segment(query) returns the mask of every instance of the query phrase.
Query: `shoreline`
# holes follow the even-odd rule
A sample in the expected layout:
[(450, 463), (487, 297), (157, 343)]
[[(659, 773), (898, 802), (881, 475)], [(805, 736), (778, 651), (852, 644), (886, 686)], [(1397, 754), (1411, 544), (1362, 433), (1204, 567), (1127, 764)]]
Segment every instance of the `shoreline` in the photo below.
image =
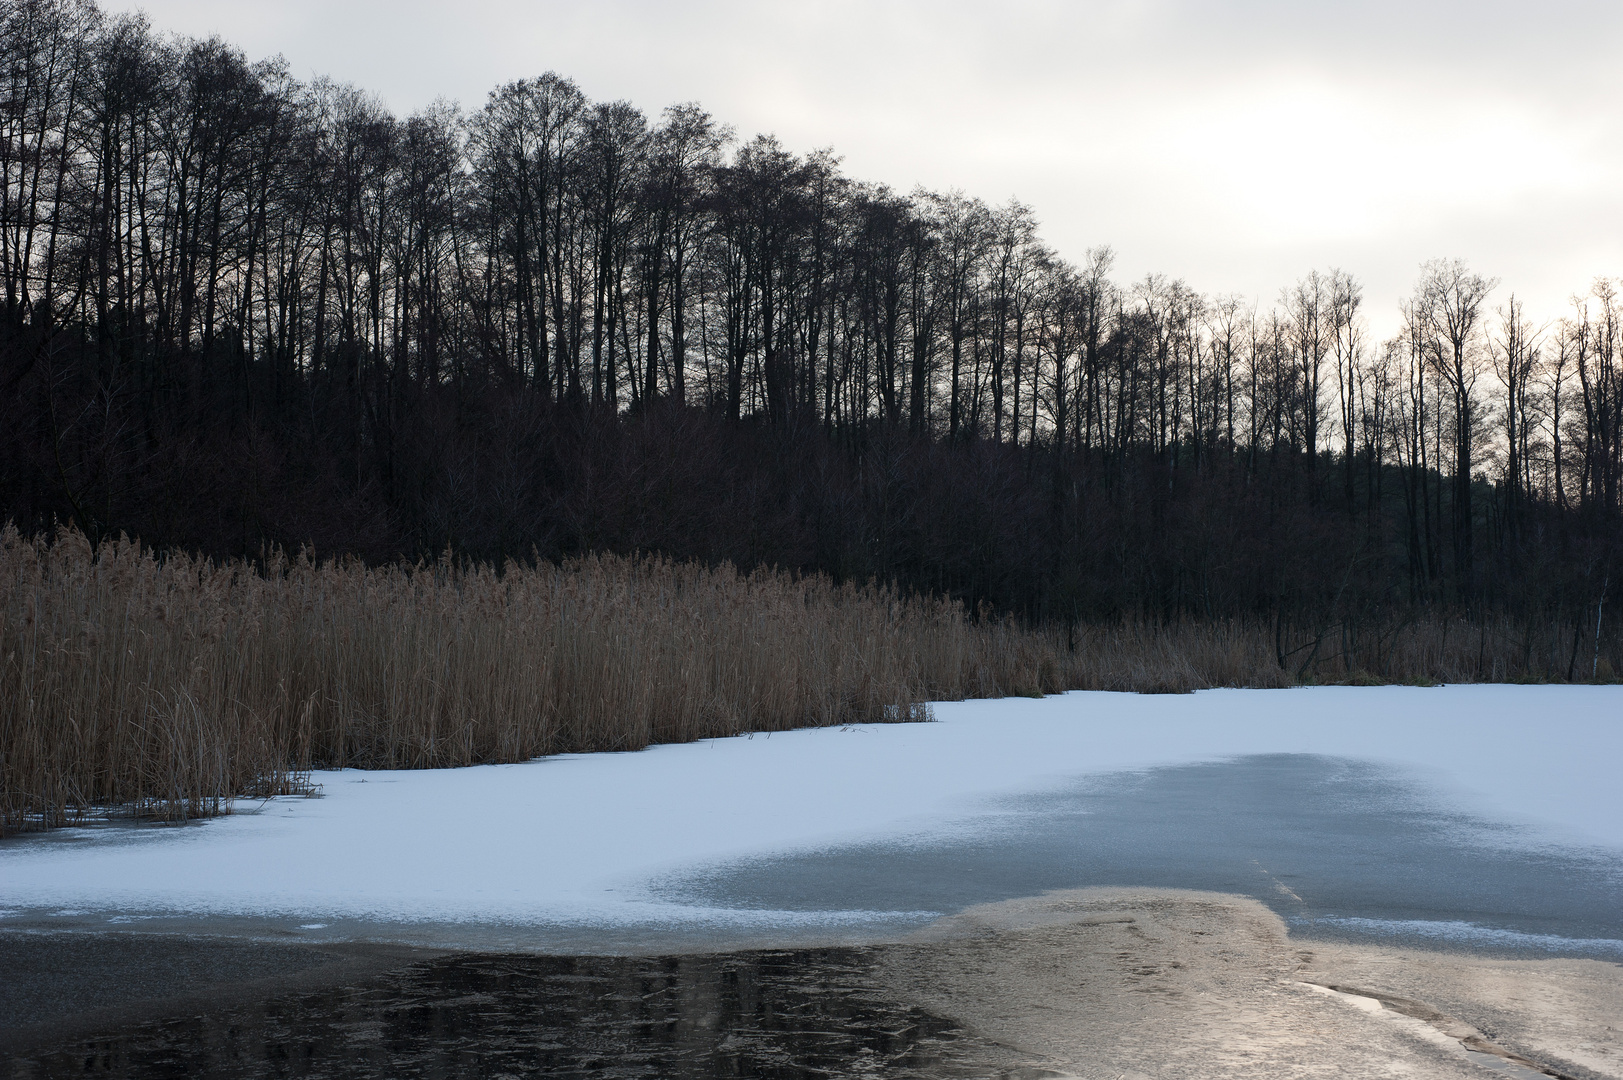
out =
[[(1623, 964), (1601, 960), (1491, 956), (1459, 950), (1293, 937), (1281, 918), (1258, 901), (1238, 895), (1155, 889), (1096, 888), (1051, 893), (972, 908), (887, 943), (862, 942), (644, 956), (596, 957), (598, 965), (665, 962), (710, 965), (775, 957), (813, 967), (838, 952), (864, 973), (859, 982), (898, 1008), (918, 1010), (961, 1027), (986, 1062), (1009, 1074), (1093, 1077), (1444, 1076), (1562, 1076), (1582, 1080), (1623, 1076)], [(178, 1018), (226, 1015), (271, 999), (308, 999), (341, 988), (364, 988), (443, 961), (490, 959), (520, 970), (570, 960), (507, 950), (468, 952), (378, 942), (273, 940), (131, 929), (62, 931), (14, 929), (0, 933), (0, 956), (11, 973), (0, 1058), (47, 1054), (75, 1045), (134, 1045)]]
[(1259, 901), (1237, 895), (1178, 890), (1100, 888), (1063, 891), (969, 909), (932, 927), (890, 954), (884, 966), (886, 985), (908, 1000), (955, 1017), (982, 1036), (1031, 1056), (1043, 1069), (1074, 1077), (1282, 1077), (1483, 1076), (1485, 1068), (1512, 1076), (1558, 1076), (1586, 1080), (1623, 1076), (1623, 964), (1596, 959), (1487, 957), (1462, 950), (1342, 942), (1291, 936), (1283, 920)]

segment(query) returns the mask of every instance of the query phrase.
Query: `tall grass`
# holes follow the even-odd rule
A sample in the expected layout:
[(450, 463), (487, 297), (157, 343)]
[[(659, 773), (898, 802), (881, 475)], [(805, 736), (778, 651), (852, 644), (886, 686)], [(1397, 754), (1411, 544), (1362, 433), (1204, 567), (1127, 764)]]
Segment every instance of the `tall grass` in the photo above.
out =
[(425, 767), (519, 760), (554, 752), (625, 749), (747, 731), (924, 717), (931, 698), (1059, 689), (1064, 679), (1043, 650), (1000, 655), (951, 603), (764, 570), (749, 574), (647, 558), (592, 556), (559, 566), (461, 567), (451, 563), (373, 568), (354, 562), (275, 558), (265, 567), (154, 553), (124, 539), (94, 548), (76, 531), (49, 543), (6, 528), (0, 535), (0, 809), (5, 826), (59, 823), (87, 806), (128, 803), (141, 813), (182, 818), (212, 811), (231, 794), (288, 791), (311, 766)]
[(128, 540), (92, 544), (71, 529), (48, 542), (6, 526), (0, 543), (0, 830), (61, 824), (95, 806), (125, 806), (140, 814), (179, 819), (216, 812), (230, 797), (294, 792), (305, 769), (324, 766), (429, 767), (518, 760), (565, 751), (630, 750), (656, 743), (803, 726), (927, 718), (929, 700), (1055, 692), (1067, 688), (1178, 691), (1218, 685), (1280, 686), (1308, 677), (1394, 680), (1528, 677), (1555, 654), (1509, 632), (1411, 623), (1398, 634), (1341, 634), (1345, 649), (1321, 639), (1308, 665), (1293, 655), (1283, 665), (1274, 624), (1134, 622), (1066, 631), (1032, 631), (1007, 621), (969, 619), (956, 603), (766, 570), (747, 573), (645, 557), (591, 556), (558, 565), (461, 566), (451, 561), (383, 567), (277, 556), (262, 565), (157, 554)]

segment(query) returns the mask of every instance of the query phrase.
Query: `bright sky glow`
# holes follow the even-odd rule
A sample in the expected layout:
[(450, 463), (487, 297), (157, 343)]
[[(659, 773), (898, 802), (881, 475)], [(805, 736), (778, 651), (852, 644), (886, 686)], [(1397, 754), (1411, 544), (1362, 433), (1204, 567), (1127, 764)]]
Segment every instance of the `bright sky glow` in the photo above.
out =
[(473, 109), (497, 83), (555, 69), (597, 100), (627, 98), (652, 116), (671, 102), (696, 100), (745, 137), (769, 130), (798, 152), (831, 145), (851, 175), (905, 190), (958, 188), (996, 203), (1015, 195), (1035, 209), (1045, 238), (1072, 260), (1101, 243), (1115, 247), (1122, 280), (1162, 271), (1208, 293), (1238, 293), (1270, 304), (1282, 287), (1313, 268), (1344, 267), (1364, 281), (1374, 332), (1388, 333), (1424, 259), (1455, 256), (1504, 283), (1492, 303), (1516, 290), (1540, 319), (1556, 316), (1596, 275), (1623, 273), (1623, 104), (1615, 80), (1623, 38), (1623, 5), (1596, 0), (1442, 2), (1438, 0), (1010, 0), (1001, 4), (883, 0), (817, 2), (578, 0), (265, 0), (252, 4), (197, 0), (104, 0), (110, 10), (145, 8), (155, 27), (194, 35), (221, 34), (255, 58), (282, 53), (297, 76), (323, 74), (373, 90), (402, 115), (443, 96)]

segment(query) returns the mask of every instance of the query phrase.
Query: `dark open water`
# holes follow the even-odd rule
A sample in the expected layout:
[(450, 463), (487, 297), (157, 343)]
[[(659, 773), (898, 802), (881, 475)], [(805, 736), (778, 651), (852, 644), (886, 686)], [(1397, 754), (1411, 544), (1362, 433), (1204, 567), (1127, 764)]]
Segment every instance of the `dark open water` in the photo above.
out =
[(350, 986), (284, 996), (262, 1004), (148, 1024), (0, 1064), (0, 1074), (9, 1078), (122, 1077), (492, 1078), (543, 1076), (562, 1078), (668, 1078), (755, 1077), (806, 1080), (834, 1075), (885, 1078), (1005, 1076), (993, 1062), (993, 1051), (938, 1017), (887, 1002), (864, 983), (865, 950), (824, 949), (656, 959), (460, 955), (421, 962)]

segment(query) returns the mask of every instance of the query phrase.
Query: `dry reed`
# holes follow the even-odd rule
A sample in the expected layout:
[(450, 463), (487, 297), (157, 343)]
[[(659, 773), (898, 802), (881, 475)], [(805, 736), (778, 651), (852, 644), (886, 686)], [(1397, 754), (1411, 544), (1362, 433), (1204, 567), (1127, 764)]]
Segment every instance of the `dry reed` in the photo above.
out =
[(630, 750), (657, 743), (804, 726), (927, 718), (927, 701), (1089, 689), (1181, 691), (1219, 685), (1280, 686), (1303, 680), (1406, 681), (1537, 677), (1558, 653), (1515, 631), (1412, 622), (1386, 634), (1320, 631), (1312, 657), (1281, 660), (1273, 624), (1136, 622), (1066, 631), (1033, 631), (1006, 620), (971, 620), (957, 603), (767, 570), (745, 573), (648, 557), (589, 556), (560, 565), (459, 566), (452, 561), (373, 568), (354, 561), (275, 557), (263, 566), (152, 552), (127, 539), (93, 545), (69, 529), (50, 542), (4, 527), (0, 544), (0, 831), (63, 824), (97, 806), (174, 819), (215, 813), (233, 797), (294, 792), (314, 766), (431, 767), (518, 760), (565, 751)]

